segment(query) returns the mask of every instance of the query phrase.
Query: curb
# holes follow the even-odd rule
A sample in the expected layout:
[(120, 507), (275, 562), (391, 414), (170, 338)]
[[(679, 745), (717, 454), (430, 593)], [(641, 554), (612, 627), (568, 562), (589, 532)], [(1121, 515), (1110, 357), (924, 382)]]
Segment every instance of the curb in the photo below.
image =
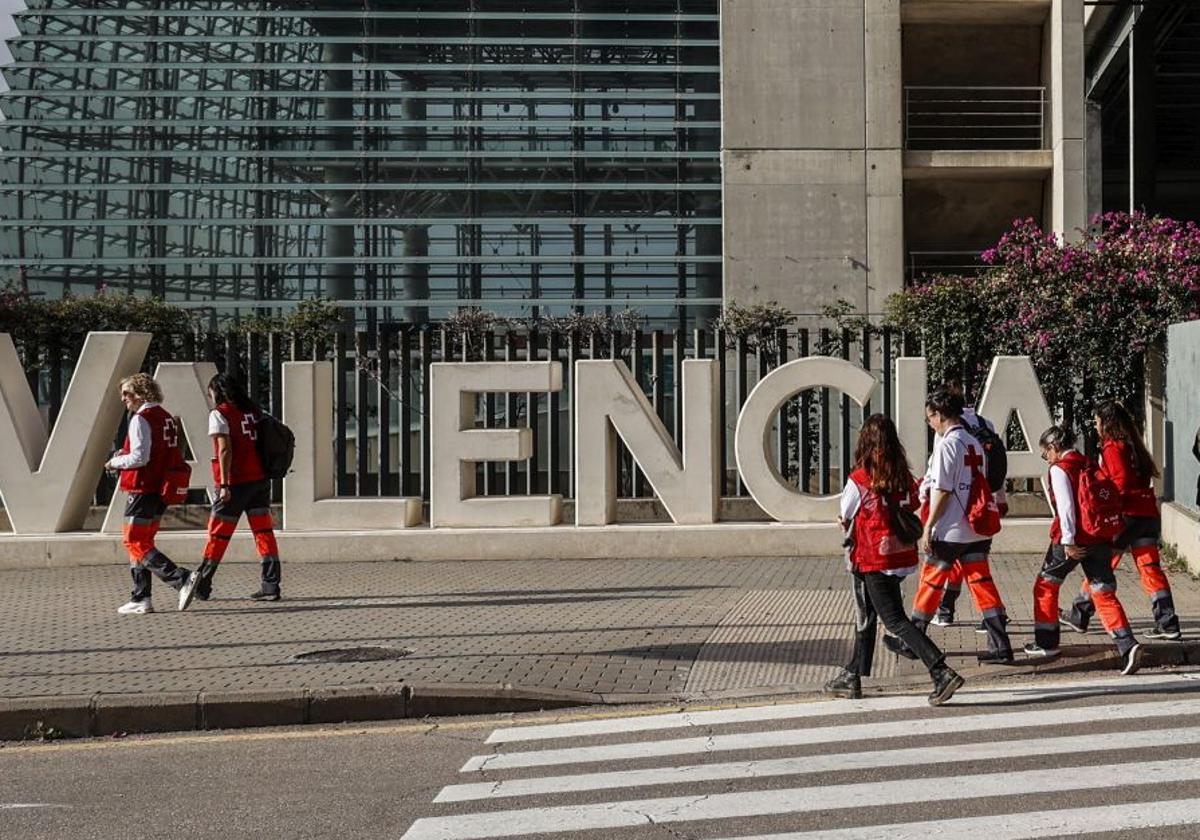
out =
[(173, 692), (0, 698), (0, 741), (29, 739), (53, 731), (52, 737), (92, 737), (126, 733), (149, 733), (411, 719), (438, 716), (475, 715), (546, 710), (605, 703), (602, 695), (584, 692), (521, 688), (513, 685), (443, 684), (416, 685), (395, 683), (376, 685), (352, 685), (288, 691), (265, 690)]
[[(45, 732), (51, 737), (100, 737), (123, 733), (153, 733), (313, 724), (325, 724), (527, 712), (594, 705), (686, 704), (768, 699), (820, 691), (820, 684), (770, 686), (679, 694), (628, 694), (528, 688), (506, 684), (391, 684), (351, 685), (289, 691), (265, 690), (173, 692), (0, 698), (0, 741), (34, 738)], [(1116, 654), (1110, 649), (1096, 652), (1093, 645), (1065, 646), (1063, 657), (1047, 663), (959, 668), (959, 672), (969, 680), (1005, 681), (1021, 677), (1116, 670)], [(1200, 665), (1200, 642), (1147, 644), (1144, 667)], [(871, 682), (868, 693), (926, 685), (928, 678), (921, 673)]]

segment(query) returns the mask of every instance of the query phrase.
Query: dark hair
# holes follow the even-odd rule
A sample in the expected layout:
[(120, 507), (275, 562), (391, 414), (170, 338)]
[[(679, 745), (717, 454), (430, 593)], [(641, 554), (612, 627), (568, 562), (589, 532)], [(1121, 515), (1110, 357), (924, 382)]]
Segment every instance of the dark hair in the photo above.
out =
[(855, 453), (855, 466), (867, 472), (870, 477), (871, 489), (878, 492), (907, 493), (911, 488), (913, 481), (905, 450), (899, 439), (896, 427), (892, 420), (881, 414), (874, 414), (867, 419), (861, 428)]
[(261, 413), (261, 408), (246, 392), (239, 380), (232, 376), (222, 373), (215, 376), (208, 382), (208, 388), (212, 391), (217, 404), (230, 403), (243, 412), (250, 412)]
[(1063, 451), (1073, 448), (1076, 441), (1076, 433), (1064, 425), (1054, 425), (1045, 430), (1039, 439), (1039, 447), (1043, 449), (1052, 448)]
[(947, 418), (958, 418), (962, 416), (965, 406), (965, 402), (961, 391), (956, 391), (945, 385), (941, 385), (933, 390), (927, 397), (925, 405), (926, 409)]
[(1143, 477), (1159, 477), (1159, 471), (1142, 438), (1134, 418), (1124, 406), (1114, 400), (1098, 406), (1095, 415), (1099, 423), (1099, 433), (1101, 441), (1114, 441), (1124, 443), (1130, 448), (1136, 472)]

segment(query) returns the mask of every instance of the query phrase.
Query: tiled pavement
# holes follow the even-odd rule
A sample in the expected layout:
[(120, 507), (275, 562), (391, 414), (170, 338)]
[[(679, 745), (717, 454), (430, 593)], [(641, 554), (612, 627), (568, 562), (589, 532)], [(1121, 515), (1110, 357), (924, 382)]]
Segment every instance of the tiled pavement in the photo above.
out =
[[(846, 574), (839, 558), (798, 558), (724, 561), (633, 559), (570, 561), (285, 564), (284, 601), (262, 605), (240, 597), (255, 588), (257, 567), (231, 563), (217, 577), (216, 598), (181, 614), (174, 611), (174, 591), (158, 586), (153, 616), (118, 616), (115, 611), (128, 592), (128, 574), (120, 567), (0, 572), (0, 697), (304, 688), (383, 683), (436, 684), (510, 684), (523, 689), (561, 689), (609, 695), (712, 695), (719, 692), (813, 687), (846, 659), (850, 648), (850, 605)], [(1040, 557), (1006, 556), (994, 559), (994, 574), (1012, 615), (1015, 648), (1031, 637), (1032, 583)], [(959, 627), (932, 629), (933, 637), (965, 666), (985, 640), (972, 631), (973, 611), (965, 594)], [(321, 650), (379, 646), (410, 652), (400, 658), (367, 662), (317, 663), (294, 661), (296, 655)], [(1189, 640), (1200, 640), (1200, 584), (1178, 574), (1172, 578)], [(1148, 606), (1133, 574), (1122, 571), (1118, 590), (1137, 628), (1148, 627)], [(1063, 636), (1070, 656), (1107, 649), (1105, 635)], [(879, 650), (877, 677), (906, 676), (919, 670)]]

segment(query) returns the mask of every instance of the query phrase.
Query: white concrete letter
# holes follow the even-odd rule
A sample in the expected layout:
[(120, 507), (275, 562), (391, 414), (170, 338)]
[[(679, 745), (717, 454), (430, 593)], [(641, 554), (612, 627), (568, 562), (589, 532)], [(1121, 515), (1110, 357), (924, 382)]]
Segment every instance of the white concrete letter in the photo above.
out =
[(480, 362), (476, 363), (436, 363), (431, 366), (431, 392), (430, 421), (432, 430), (431, 453), (432, 463), (430, 517), (432, 527), (537, 527), (557, 524), (561, 517), (561, 496), (507, 497), (477, 497), (475, 474), (477, 462), (525, 460), (532, 454), (532, 432), (529, 428), (497, 429), (475, 428), (476, 393), (550, 392), (562, 389), (562, 365), (557, 362)]
[(617, 497), (617, 435), (624, 442), (674, 522), (682, 524), (708, 524), (716, 521), (719, 502), (718, 463), (718, 364), (712, 360), (687, 360), (683, 362), (683, 452), (677, 446), (622, 360), (582, 360), (576, 362), (575, 409), (576, 525), (603, 525), (615, 522)]
[(894, 416), (900, 440), (904, 446), (913, 474), (919, 477), (925, 474), (928, 457), (928, 428), (925, 417), (925, 403), (927, 396), (927, 365), (925, 357), (903, 357), (896, 360), (896, 387)]
[(330, 362), (288, 362), (283, 365), (283, 420), (295, 433), (295, 456), (292, 470), (283, 481), (283, 521), (285, 530), (345, 530), (400, 529), (420, 524), (422, 515), (422, 503), (420, 498), (336, 498), (333, 452), (333, 368)]
[(861, 367), (841, 359), (814, 356), (793, 361), (780, 366), (758, 382), (741, 410), (735, 437), (735, 449), (738, 467), (744, 484), (760, 507), (776, 520), (786, 522), (830, 521), (837, 516), (837, 496), (818, 497), (795, 490), (780, 473), (771, 454), (770, 438), (772, 425), (783, 404), (804, 390), (823, 387), (834, 388), (861, 405), (868, 401), (878, 384), (874, 377)]
[(118, 332), (91, 332), (86, 339), (53, 430), (49, 433), (29, 388), (10, 335), (0, 333), (0, 445), (0, 497), (8, 511), (14, 533), (54, 533), (81, 529), (123, 409), (115, 389), (121, 378), (137, 372), (152, 338), (148, 333)]
[[(153, 374), (163, 393), (163, 407), (181, 421), (184, 436), (190, 447), (194, 459), (188, 462), (192, 469), (191, 488), (205, 488), (213, 484), (210, 464), (212, 448), (208, 434), (207, 422), (210, 409), (207, 397), (207, 384), (218, 372), (216, 366), (209, 362), (189, 363), (161, 362)], [(101, 529), (101, 533), (121, 533), (127, 494), (118, 489), (114, 493)]]
[(1036, 445), (1039, 437), (1053, 422), (1031, 360), (1024, 356), (999, 356), (994, 359), (977, 411), (996, 425), (998, 433), (1003, 435), (1011, 415), (1015, 410), (1022, 433), (1029, 446), (1029, 450), (1008, 451), (1008, 478), (1039, 478), (1044, 476), (1046, 469)]

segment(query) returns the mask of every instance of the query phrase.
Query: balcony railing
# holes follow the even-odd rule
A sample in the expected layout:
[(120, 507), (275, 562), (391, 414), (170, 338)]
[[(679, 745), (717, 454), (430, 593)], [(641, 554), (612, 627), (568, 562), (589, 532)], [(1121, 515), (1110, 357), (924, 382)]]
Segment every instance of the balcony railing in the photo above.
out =
[(976, 151), (1040, 150), (1046, 148), (1046, 87), (953, 87), (905, 86), (905, 148), (914, 151), (957, 150)]
[(979, 273), (984, 266), (980, 259), (980, 251), (910, 251), (908, 263), (909, 269), (909, 283), (916, 283), (931, 275), (971, 275)]

